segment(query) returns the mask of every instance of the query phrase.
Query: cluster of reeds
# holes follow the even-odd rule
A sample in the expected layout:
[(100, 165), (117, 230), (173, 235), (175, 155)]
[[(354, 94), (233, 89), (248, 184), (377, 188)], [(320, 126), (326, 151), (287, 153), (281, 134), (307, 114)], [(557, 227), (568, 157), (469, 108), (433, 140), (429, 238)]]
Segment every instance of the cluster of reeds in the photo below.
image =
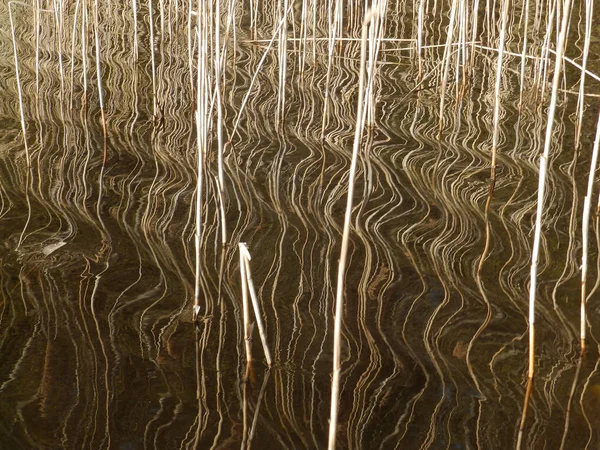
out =
[[(319, 57), (325, 59), (326, 75), (322, 93), (321, 139), (325, 141), (330, 130), (332, 78), (337, 58), (342, 57), (342, 48), (351, 48), (352, 57), (358, 59), (357, 89), (353, 98), (356, 103), (356, 123), (347, 180), (347, 196), (341, 240), (334, 313), (334, 342), (329, 433), (329, 448), (335, 448), (340, 387), (343, 304), (348, 246), (351, 233), (355, 178), (365, 128), (377, 126), (376, 88), (381, 46), (387, 43), (402, 45), (398, 53), (408, 51), (414, 63), (416, 76), (414, 92), (427, 84), (439, 94), (439, 121), (437, 138), (441, 143), (450, 131), (445, 121), (453, 87), (455, 103), (459, 104), (479, 58), (495, 58), (489, 196), (493, 195), (497, 174), (497, 154), (503, 150), (500, 140), (503, 75), (508, 68), (520, 73), (519, 108), (525, 108), (529, 98), (548, 102), (544, 149), (540, 156), (537, 204), (531, 256), (529, 296), (529, 352), (528, 375), (530, 386), (535, 372), (535, 319), (539, 255), (543, 237), (544, 214), (547, 209), (547, 176), (550, 166), (556, 108), (563, 91), (564, 69), (567, 64), (579, 72), (577, 102), (575, 149), (592, 153), (586, 195), (582, 213), (581, 300), (581, 352), (585, 350), (589, 221), (592, 211), (600, 132), (600, 117), (593, 149), (582, 148), (581, 138), (586, 92), (586, 76), (598, 77), (587, 70), (593, 19), (593, 0), (585, 1), (585, 30), (581, 64), (568, 57), (567, 44), (572, 22), (572, 0), (515, 4), (508, 0), (495, 4), (454, 0), (446, 8), (434, 1), (415, 0), (411, 6), (413, 13), (409, 36), (389, 36), (386, 21), (390, 12), (387, 0), (375, 0), (369, 4), (337, 0), (319, 4), (314, 0), (304, 0), (299, 4), (284, 0), (268, 4), (249, 1), (249, 13), (244, 12), (246, 5), (235, 0), (184, 2), (166, 5), (164, 0), (156, 4), (149, 0), (144, 9), (134, 0), (130, 5), (134, 26), (133, 54), (137, 59), (142, 48), (149, 52), (151, 64), (152, 110), (154, 126), (159, 127), (163, 119), (163, 104), (168, 88), (160, 79), (157, 58), (165, 59), (164, 52), (157, 50), (165, 36), (181, 30), (186, 35), (190, 87), (188, 100), (194, 107), (196, 167), (195, 214), (195, 286), (193, 312), (196, 318), (203, 317), (202, 266), (203, 224), (208, 213), (217, 215), (220, 223), (221, 245), (229, 245), (226, 218), (232, 202), (228, 199), (225, 157), (235, 155), (239, 124), (252, 116), (246, 108), (259, 74), (269, 57), (277, 63), (277, 102), (273, 117), (276, 127), (285, 126), (290, 52), (296, 52), (300, 73), (306, 74)], [(41, 15), (51, 15), (55, 27), (61, 104), (68, 98), (72, 108), (76, 89), (75, 64), (80, 61), (83, 93), (86, 102), (90, 88), (88, 74), (95, 70), (96, 92), (104, 139), (104, 163), (107, 157), (106, 143), (110, 130), (103, 91), (103, 63), (111, 57), (103, 52), (102, 39), (101, 5), (98, 1), (80, 0), (68, 4), (58, 0), (45, 7), (37, 0), (32, 4), (13, 1), (8, 3), (21, 126), (27, 165), (31, 166), (26, 121), (26, 99), (21, 87), (19, 43), (15, 35), (15, 15), (31, 16), (35, 34), (36, 99), (39, 95)], [(262, 55), (239, 108), (226, 118), (228, 78), (236, 63), (236, 40), (241, 36), (261, 46)], [(257, 297), (250, 272), (250, 255), (244, 243), (239, 244), (246, 359), (252, 361), (249, 292), (268, 366), (272, 364)], [(148, 42), (141, 42), (139, 29), (141, 17), (148, 23)], [(216, 175), (207, 177), (207, 166), (216, 160)], [(217, 198), (215, 211), (208, 210), (210, 194)], [(241, 18), (249, 18), (249, 29), (240, 29)], [(91, 53), (95, 58), (94, 70), (88, 59)], [(90, 34), (93, 41), (92, 49), (88, 49)], [(69, 79), (68, 75), (67, 60), (71, 62)]]

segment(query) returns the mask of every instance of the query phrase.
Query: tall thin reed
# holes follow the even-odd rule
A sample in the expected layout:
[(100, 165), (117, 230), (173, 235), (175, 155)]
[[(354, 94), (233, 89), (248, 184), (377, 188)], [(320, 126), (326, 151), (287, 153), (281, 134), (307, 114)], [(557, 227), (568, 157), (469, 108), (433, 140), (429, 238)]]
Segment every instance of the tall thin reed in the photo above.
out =
[(580, 328), (581, 350), (583, 354), (585, 349), (586, 329), (586, 307), (587, 297), (586, 286), (588, 259), (589, 221), (590, 217), (592, 193), (598, 158), (598, 152), (600, 144), (600, 112), (598, 121), (590, 166), (587, 189), (587, 193), (584, 200), (584, 206), (582, 224), (582, 253), (581, 276), (581, 307)]
[(15, 74), (16, 78), (19, 101), (20, 120), (23, 137), (26, 159), (28, 170), (31, 166), (31, 162), (29, 149), (27, 139), (27, 128), (25, 122), (24, 106), (22, 89), (21, 84), (19, 68), (19, 63), (16, 42), (14, 21), (12, 7), (16, 4), (24, 6), (30, 6), (20, 2), (16, 2), (12, 1), (8, 3), (9, 14), (9, 18), (11, 26), (11, 32), (13, 47), (13, 51), (15, 66)]
[(227, 241), (227, 234), (224, 200), (224, 168), (223, 155), (224, 149), (223, 130), (224, 126), (223, 119), (223, 109), (221, 89), (221, 66), (222, 62), (220, 52), (221, 48), (220, 27), (221, 29), (220, 20), (221, 15), (220, 10), (220, 1), (217, 0), (214, 15), (215, 20), (214, 31), (214, 66), (216, 103), (217, 115), (217, 122), (216, 127), (217, 131), (218, 159), (218, 181), (217, 185), (219, 197), (221, 224), (221, 234), (222, 244), (225, 245)]
[(510, 0), (504, 0), (503, 4), (500, 36), (496, 71), (495, 90), (494, 102), (493, 125), (492, 148), (492, 155), (490, 179), (493, 187), (496, 177), (496, 166), (499, 129), (499, 118), (501, 86), (502, 70), (502, 66), (504, 53), (505, 37), (508, 19), (508, 11), (510, 3)]
[(101, 65), (100, 36), (98, 10), (98, 1), (94, 1), (94, 8), (93, 12), (94, 16), (94, 33), (96, 57), (96, 63), (97, 81), (99, 102), (103, 132), (104, 140), (104, 162), (106, 162), (107, 154), (106, 144), (107, 136), (107, 125), (105, 112), (103, 90)]
[(339, 389), (341, 366), (341, 336), (343, 305), (344, 282), (349, 239), (352, 208), (353, 203), (354, 183), (359, 150), (364, 126), (362, 119), (363, 115), (367, 43), (368, 28), (370, 24), (378, 15), (378, 10), (367, 10), (362, 26), (358, 97), (356, 120), (352, 157), (348, 178), (348, 190), (342, 239), (337, 279), (336, 299), (334, 327), (333, 366), (328, 446), (329, 450), (335, 449), (339, 399)]
[(540, 158), (540, 162), (537, 205), (534, 237), (530, 275), (529, 310), (529, 362), (528, 377), (533, 378), (535, 366), (535, 306), (537, 282), (537, 273), (539, 253), (541, 243), (542, 227), (542, 218), (544, 211), (544, 206), (546, 183), (547, 168), (552, 140), (552, 136), (557, 99), (559, 89), (568, 24), (570, 14), (571, 0), (566, 0), (564, 9), (559, 37), (559, 44), (556, 51), (555, 68), (552, 87), (552, 93), (548, 112), (546, 132), (544, 146), (544, 151)]
[(585, 29), (584, 46), (582, 60), (582, 65), (578, 97), (577, 106), (577, 116), (575, 140), (575, 146), (577, 150), (579, 148), (583, 115), (585, 95), (585, 83), (587, 62), (588, 58), (591, 38), (592, 24), (593, 0), (585, 0)]

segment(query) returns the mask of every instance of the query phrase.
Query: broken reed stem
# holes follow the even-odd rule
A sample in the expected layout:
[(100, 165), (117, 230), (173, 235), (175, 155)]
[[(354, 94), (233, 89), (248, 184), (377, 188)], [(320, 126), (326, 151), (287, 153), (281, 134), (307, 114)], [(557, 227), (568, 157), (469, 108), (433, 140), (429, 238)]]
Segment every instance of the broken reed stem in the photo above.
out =
[(363, 101), (364, 97), (367, 41), (368, 28), (370, 23), (378, 16), (378, 9), (367, 11), (362, 25), (361, 54), (359, 73), (358, 104), (357, 103), (356, 123), (351, 163), (348, 178), (348, 191), (338, 271), (337, 280), (334, 332), (333, 365), (331, 401), (328, 446), (329, 450), (335, 449), (339, 398), (339, 387), (341, 367), (341, 335), (343, 304), (344, 276), (348, 249), (355, 177), (360, 143), (363, 131)]
[(246, 272), (246, 265), (245, 261), (247, 250), (244, 243), (240, 243), (239, 246), (240, 268), (240, 273), (242, 285), (243, 322), (244, 333), (243, 337), (245, 345), (247, 363), (249, 364), (252, 360), (251, 335), (252, 327), (250, 321), (248, 301), (248, 280)]
[(240, 252), (240, 256), (243, 257), (245, 268), (242, 274), (245, 274), (247, 287), (249, 291), (258, 329), (266, 360), (269, 367), (272, 367), (272, 361), (266, 338), (266, 334), (261, 316), (258, 300), (253, 282), (249, 263), (251, 259), (251, 256), (245, 243), (240, 243), (239, 246)]
[(535, 330), (534, 326), (535, 316), (535, 305), (537, 278), (537, 270), (541, 238), (542, 218), (544, 210), (544, 199), (545, 193), (547, 168), (552, 140), (552, 135), (557, 99), (561, 77), (563, 57), (565, 47), (571, 1), (566, 0), (564, 9), (556, 54), (556, 59), (552, 87), (552, 93), (548, 110), (548, 116), (543, 155), (540, 158), (540, 165), (535, 229), (530, 274), (529, 317), (529, 362), (528, 377), (532, 378), (534, 374), (535, 344)]
[(587, 297), (586, 288), (587, 270), (588, 254), (589, 222), (593, 186), (598, 158), (598, 152), (600, 144), (600, 112), (597, 127), (590, 166), (587, 190), (587, 194), (584, 200), (584, 205), (582, 225), (582, 253), (581, 276), (581, 318), (580, 326), (581, 352), (583, 353), (585, 349), (586, 329), (586, 303)]

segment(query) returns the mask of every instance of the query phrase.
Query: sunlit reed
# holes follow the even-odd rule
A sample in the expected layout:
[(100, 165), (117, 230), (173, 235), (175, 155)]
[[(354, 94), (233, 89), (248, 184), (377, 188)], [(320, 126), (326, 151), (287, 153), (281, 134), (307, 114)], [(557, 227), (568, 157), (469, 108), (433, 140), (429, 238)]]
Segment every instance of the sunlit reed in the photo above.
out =
[(333, 450), (336, 446), (337, 423), (339, 402), (339, 390), (341, 370), (341, 335), (345, 280), (346, 263), (350, 233), (350, 225), (352, 217), (353, 196), (357, 162), (361, 145), (364, 126), (363, 114), (365, 94), (365, 80), (367, 49), (367, 38), (370, 26), (379, 14), (378, 10), (370, 10), (366, 12), (362, 27), (361, 46), (361, 54), (359, 72), (359, 81), (355, 131), (354, 136), (352, 157), (348, 177), (347, 197), (339, 262), (338, 265), (334, 323), (333, 370), (331, 389), (331, 406), (329, 428), (328, 449)]

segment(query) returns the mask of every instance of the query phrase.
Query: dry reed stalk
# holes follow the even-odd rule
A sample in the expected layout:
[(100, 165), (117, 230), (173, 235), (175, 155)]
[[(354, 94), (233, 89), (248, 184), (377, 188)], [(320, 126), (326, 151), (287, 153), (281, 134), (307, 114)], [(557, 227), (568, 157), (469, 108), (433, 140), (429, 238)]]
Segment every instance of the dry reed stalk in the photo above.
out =
[(9, 19), (11, 26), (11, 32), (13, 47), (13, 51), (15, 66), (15, 71), (19, 101), (20, 120), (23, 137), (26, 159), (28, 170), (31, 166), (31, 161), (27, 138), (27, 129), (25, 121), (24, 108), (23, 96), (20, 78), (19, 64), (15, 32), (15, 28), (12, 7), (15, 3), (22, 6), (30, 6), (20, 2), (16, 2), (12, 1), (8, 3), (9, 15)]
[(220, 216), (221, 232), (221, 242), (224, 247), (227, 243), (227, 236), (226, 221), (224, 201), (223, 192), (220, 181), (219, 181), (218, 177), (215, 177), (215, 180), (217, 188), (217, 195), (218, 199)]
[(533, 379), (535, 363), (535, 305), (537, 281), (537, 269), (541, 239), (542, 218), (544, 210), (544, 199), (545, 193), (547, 168), (552, 140), (552, 136), (557, 99), (562, 69), (563, 57), (567, 35), (568, 23), (571, 0), (566, 0), (562, 19), (556, 56), (555, 69), (553, 78), (552, 91), (548, 113), (546, 132), (544, 146), (544, 151), (540, 158), (540, 163), (535, 230), (530, 273), (529, 318), (529, 360), (528, 377)]
[(417, 82), (421, 82), (422, 78), (423, 66), (423, 43), (424, 9), (424, 4), (425, 0), (418, 0), (419, 2), (418, 16), (417, 25), (417, 38), (416, 42), (417, 46), (418, 70), (418, 77)]
[(508, 17), (508, 11), (510, 0), (504, 0), (503, 4), (501, 22), (501, 26), (496, 73), (494, 102), (493, 123), (492, 150), (492, 155), (490, 179), (492, 190), (492, 192), (496, 177), (496, 166), (499, 129), (499, 119), (500, 101), (501, 89), (502, 67), (504, 53), (505, 39)]
[[(458, 34), (459, 54), (457, 58), (455, 88), (456, 86), (456, 102), (458, 103), (462, 92), (466, 86), (466, 52), (467, 54), (466, 45), (467, 40), (466, 37), (466, 32), (468, 16), (465, 0), (459, 2), (459, 10), (458, 15), (459, 19)], [(462, 84), (460, 78), (462, 72)]]
[(53, 9), (55, 18), (55, 22), (56, 30), (58, 37), (57, 41), (58, 43), (58, 52), (59, 74), (61, 88), (59, 94), (60, 110), (62, 118), (64, 119), (64, 91), (65, 87), (64, 78), (63, 51), (62, 43), (63, 31), (63, 23), (62, 4), (62, 0), (53, 0)]
[[(279, 70), (279, 83), (277, 100), (276, 121), (276, 125), (279, 126), (283, 123), (285, 108), (285, 90), (287, 74), (287, 54), (288, 12), (291, 10), (288, 7), (288, 0), (283, 0), (283, 5), (280, 9), (282, 15), (281, 16), (282, 26), (279, 27), (278, 52)], [(281, 6), (281, 0), (278, 2)]]
[(592, 22), (593, 0), (585, 0), (585, 15), (586, 19), (585, 24), (585, 33), (583, 55), (578, 101), (577, 104), (577, 120), (576, 124), (575, 149), (579, 149), (583, 114), (585, 91), (585, 82), (586, 70), (590, 44), (592, 28)]
[(533, 385), (533, 378), (529, 376), (527, 383), (523, 409), (518, 433), (516, 446), (516, 450), (520, 450), (521, 448), (524, 432), (524, 430), (528, 408), (531, 397)]
[(133, 26), (133, 31), (134, 35), (133, 50), (134, 61), (137, 61), (138, 57), (138, 18), (137, 20), (138, 11), (137, 0), (132, 0), (132, 4)]
[(553, 21), (556, 11), (556, 6), (557, 2), (552, 3), (551, 11), (548, 18), (546, 28), (546, 32), (542, 46), (542, 51), (540, 61), (541, 62), (534, 78), (534, 86), (536, 86), (539, 93), (543, 95), (545, 88), (547, 75), (547, 69), (549, 61), (548, 55), (550, 50), (550, 38), (552, 29), (551, 24)]
[[(237, 130), (242, 113), (252, 92), (253, 87), (259, 72), (269, 52), (269, 51), (277, 37), (280, 29), (283, 24), (285, 19), (285, 15), (280, 21), (278, 26), (274, 32), (271, 39), (268, 44), (259, 62), (250, 82), (248, 89), (245, 95), (239, 110), (237, 116), (231, 135), (234, 136)], [(291, 3), (288, 8), (288, 12), (292, 5)]]
[(83, 101), (82, 101), (84, 108), (87, 104), (87, 94), (88, 90), (87, 77), (87, 36), (88, 14), (87, 1), (83, 0), (82, 7), (81, 37), (82, 68), (83, 80)]
[(34, 11), (34, 17), (35, 39), (35, 56), (36, 78), (36, 97), (39, 98), (39, 90), (40, 80), (39, 76), (40, 72), (40, 27), (41, 29), (40, 20), (40, 12), (41, 8), (40, 4), (40, 0), (35, 0)]
[(149, 43), (151, 59), (152, 85), (153, 113), (153, 119), (156, 124), (158, 118), (156, 76), (155, 46), (154, 39), (154, 31), (153, 8), (153, 0), (148, 0), (149, 20)]
[[(336, 11), (332, 13), (331, 6), (331, 2), (329, 2), (328, 15), (329, 34), (328, 37), (328, 59), (326, 76), (324, 97), (323, 102), (324, 102), (322, 118), (321, 136), (321, 140), (323, 140), (328, 120), (329, 100), (330, 94), (331, 76), (336, 42), (338, 38), (338, 27), (342, 26), (338, 22), (339, 15)], [(338, 8), (340, 1), (335, 1), (335, 8)]]
[(243, 326), (244, 330), (243, 337), (245, 345), (247, 364), (250, 364), (252, 360), (251, 335), (252, 331), (252, 324), (250, 323), (250, 319), (248, 301), (248, 278), (246, 272), (245, 254), (244, 253), (245, 244), (241, 243), (239, 245), (240, 269), (240, 273), (242, 285), (243, 322)]
[(586, 328), (586, 307), (587, 297), (586, 288), (589, 240), (589, 223), (591, 208), (591, 204), (593, 185), (597, 166), (598, 156), (598, 152), (600, 144), (600, 113), (599, 115), (597, 127), (593, 149), (588, 180), (587, 193), (584, 200), (584, 206), (582, 224), (582, 253), (581, 276), (581, 296), (580, 329), (581, 348), (582, 354), (585, 350)]
[(245, 268), (242, 272), (245, 276), (247, 289), (249, 290), (256, 321), (266, 360), (269, 367), (272, 367), (272, 360), (268, 346), (265, 332), (263, 322), (261, 317), (260, 308), (257, 297), (252, 278), (249, 264), (251, 257), (247, 247), (245, 243), (239, 243), (240, 256), (244, 262)]
[(9, 15), (9, 19), (11, 26), (11, 33), (13, 45), (13, 50), (15, 65), (15, 71), (19, 101), (20, 119), (24, 145), (27, 169), (26, 188), (25, 193), (27, 206), (28, 210), (27, 219), (19, 238), (16, 248), (20, 247), (25, 238), (25, 234), (31, 220), (32, 214), (32, 207), (29, 192), (30, 187), (32, 182), (31, 177), (31, 159), (27, 139), (27, 130), (25, 122), (23, 97), (20, 79), (19, 65), (16, 41), (14, 19), (12, 9), (13, 4), (29, 7), (30, 6), (20, 2), (16, 2), (12, 1), (8, 3)]
[[(198, 20), (196, 32), (198, 40), (197, 51), (196, 108), (197, 160), (197, 170), (195, 231), (195, 278), (194, 311), (197, 319), (200, 306), (201, 252), (202, 220), (204, 167), (206, 154), (208, 135), (208, 126), (207, 122), (209, 97), (207, 80), (208, 74), (207, 60), (208, 62), (207, 38), (206, 11), (199, 9), (196, 14)], [(206, 8), (206, 4), (198, 4), (199, 8)]]
[(334, 329), (333, 364), (331, 403), (328, 444), (328, 450), (335, 450), (339, 396), (339, 389), (341, 366), (341, 336), (343, 305), (344, 278), (348, 248), (354, 188), (354, 182), (358, 157), (363, 130), (363, 105), (364, 101), (366, 58), (368, 27), (378, 14), (378, 10), (367, 10), (362, 26), (361, 45), (361, 56), (359, 74), (359, 81), (357, 111), (356, 116), (357, 120), (355, 130), (351, 163), (348, 178), (348, 191), (339, 263), (338, 267)]
[(104, 103), (101, 66), (100, 62), (101, 58), (99, 31), (98, 4), (98, 0), (94, 2), (93, 16), (94, 14), (94, 33), (96, 57), (96, 63), (97, 81), (99, 102), (103, 132), (104, 140), (104, 163), (106, 163), (107, 153), (107, 127)]
[(224, 170), (223, 153), (224, 149), (223, 134), (223, 108), (221, 92), (221, 58), (220, 51), (221, 47), (220, 30), (220, 1), (216, 0), (215, 17), (214, 35), (215, 39), (214, 46), (214, 59), (215, 87), (217, 115), (217, 124), (218, 168), (218, 180), (217, 185), (219, 197), (219, 202), (221, 214), (221, 232), (222, 244), (225, 245), (227, 241), (226, 222), (226, 218), (224, 208)]
[(375, 126), (375, 110), (376, 104), (374, 92), (374, 88), (377, 68), (376, 62), (377, 62), (380, 49), (381, 39), (383, 38), (384, 30), (385, 12), (387, 9), (387, 0), (373, 1), (372, 8), (379, 11), (377, 18), (373, 22), (370, 28), (368, 69), (367, 74), (368, 74), (366, 90), (366, 98), (365, 111), (367, 116), (366, 123), (371, 127)]
[(525, 85), (525, 64), (527, 52), (528, 27), (529, 23), (529, 18), (530, 0), (525, 0), (524, 10), (525, 8), (524, 17), (523, 45), (522, 50), (521, 61), (519, 95), (519, 110), (522, 105), (523, 94)]
[(70, 79), (71, 87), (69, 103), (69, 108), (72, 109), (73, 107), (74, 80), (75, 64), (75, 46), (77, 26), (77, 20), (80, 4), (80, 0), (77, 0), (76, 2), (74, 15), (72, 32), (71, 39), (71, 77)]
[(455, 20), (457, 14), (458, 4), (457, 6), (459, 0), (453, 0), (452, 3), (450, 15), (450, 22), (448, 27), (446, 43), (444, 47), (444, 53), (442, 61), (444, 67), (440, 89), (440, 105), (439, 114), (438, 137), (439, 140), (442, 134), (444, 122), (445, 95), (449, 72), (452, 42), (454, 36)]

